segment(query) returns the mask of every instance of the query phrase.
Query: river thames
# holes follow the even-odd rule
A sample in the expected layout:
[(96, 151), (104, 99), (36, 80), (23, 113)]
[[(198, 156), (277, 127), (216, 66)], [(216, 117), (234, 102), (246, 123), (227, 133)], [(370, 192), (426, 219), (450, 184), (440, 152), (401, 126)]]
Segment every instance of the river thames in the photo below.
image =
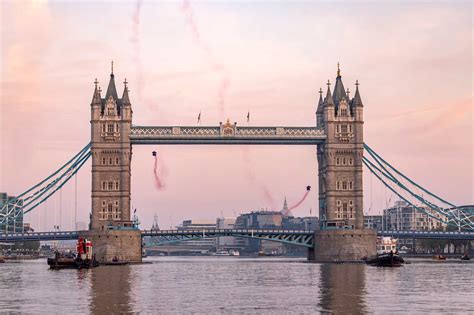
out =
[(326, 312), (358, 314), (367, 313), (466, 313), (474, 312), (474, 262), (435, 262), (416, 260), (400, 268), (380, 268), (350, 264), (322, 264), (306, 263), (305, 259), (267, 258), (201, 257), (161, 257), (147, 258), (148, 264), (122, 266), (104, 266), (91, 270), (49, 270), (44, 259), (0, 264), (0, 311), (10, 313), (89, 313), (100, 314), (123, 313), (191, 313), (209, 314), (226, 313), (264, 314), (311, 313)]

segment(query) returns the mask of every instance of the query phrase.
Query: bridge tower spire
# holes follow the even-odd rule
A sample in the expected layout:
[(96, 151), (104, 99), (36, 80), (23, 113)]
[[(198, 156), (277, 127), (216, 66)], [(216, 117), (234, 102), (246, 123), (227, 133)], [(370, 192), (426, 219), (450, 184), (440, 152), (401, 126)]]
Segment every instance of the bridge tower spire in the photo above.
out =
[[(141, 244), (139, 231), (132, 231), (134, 227), (130, 214), (131, 188), (131, 159), (132, 149), (130, 139), (132, 120), (132, 112), (126, 79), (122, 98), (118, 97), (112, 63), (110, 77), (105, 97), (101, 98), (97, 80), (95, 82), (95, 89), (91, 107), (91, 141), (92, 163), (92, 198), (90, 232), (88, 236), (92, 239), (99, 260), (106, 261), (112, 260), (116, 256), (123, 260), (136, 261), (141, 261)], [(123, 242), (128, 242), (125, 246)]]
[[(317, 149), (319, 184), (319, 202), (320, 224), (321, 231), (316, 233), (314, 256), (321, 260), (337, 257), (343, 260), (358, 259), (375, 251), (375, 233), (370, 230), (363, 230), (363, 192), (362, 161), (364, 144), (363, 137), (363, 108), (357, 82), (354, 98), (350, 99), (344, 87), (340, 68), (338, 63), (336, 82), (331, 93), (329, 80), (327, 93), (322, 105), (321, 126), (325, 130), (326, 138), (324, 143), (318, 145)], [(346, 245), (342, 245), (345, 241), (342, 234), (348, 234), (358, 240)], [(333, 243), (329, 244), (327, 239), (317, 239), (332, 236)], [(342, 251), (338, 253), (330, 251), (331, 246)], [(318, 248), (318, 243), (325, 243), (328, 247)]]

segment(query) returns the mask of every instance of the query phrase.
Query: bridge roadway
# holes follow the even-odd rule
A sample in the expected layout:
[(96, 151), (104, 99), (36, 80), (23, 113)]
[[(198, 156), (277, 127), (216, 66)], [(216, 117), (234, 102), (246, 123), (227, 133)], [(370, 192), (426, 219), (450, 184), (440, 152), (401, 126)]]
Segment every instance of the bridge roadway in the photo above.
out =
[(237, 123), (233, 123), (228, 122), (217, 126), (132, 126), (130, 136), (131, 143), (136, 145), (145, 144), (149, 144), (184, 145), (188, 144), (197, 145), (215, 145), (219, 144), (224, 145), (235, 144), (244, 145), (266, 145), (270, 144), (285, 145), (315, 145), (323, 143), (326, 138), (324, 129), (316, 127), (289, 127), (277, 126), (273, 127), (265, 126), (237, 126)]
[[(307, 247), (313, 247), (313, 231), (303, 230), (260, 229), (207, 229), (205, 230), (158, 230), (160, 231), (144, 230), (141, 231), (142, 237), (149, 236), (159, 237), (163, 240), (163, 244), (166, 244), (202, 238), (210, 238), (222, 236), (228, 236), (263, 239)], [(389, 236), (397, 238), (439, 239), (474, 240), (474, 231), (465, 232), (451, 231), (377, 231), (378, 236)], [(0, 242), (46, 241), (69, 240), (77, 239), (82, 231), (56, 231), (54, 232), (11, 233), (4, 234), (0, 234)]]

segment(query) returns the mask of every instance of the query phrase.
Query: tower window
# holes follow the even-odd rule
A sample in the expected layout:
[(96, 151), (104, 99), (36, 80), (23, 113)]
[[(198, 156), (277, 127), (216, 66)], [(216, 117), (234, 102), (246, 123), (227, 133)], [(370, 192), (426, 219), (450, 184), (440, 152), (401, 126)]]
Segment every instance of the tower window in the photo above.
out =
[(114, 125), (112, 124), (108, 124), (107, 126), (107, 130), (109, 133), (113, 133), (114, 131)]
[(353, 182), (351, 181), (349, 181), (349, 190), (352, 190), (353, 188)]
[(336, 190), (340, 190), (340, 181), (336, 181)]
[(336, 157), (336, 165), (340, 165), (340, 158), (338, 157)]
[(342, 165), (346, 165), (346, 159), (345, 156), (342, 160)]
[(115, 182), (115, 190), (119, 190), (119, 182), (117, 182), (119, 181)]
[(342, 181), (342, 188), (343, 190), (347, 190), (347, 182), (346, 181)]
[(349, 161), (349, 165), (351, 165), (352, 167), (353, 163), (353, 158), (351, 157), (347, 160)]
[(109, 159), (109, 165), (112, 165), (112, 161), (113, 161), (111, 157)]
[(116, 164), (119, 165), (119, 158), (117, 156), (116, 160)]
[(114, 182), (110, 181), (108, 183), (108, 190), (113, 190), (113, 183)]
[(105, 190), (107, 189), (106, 184), (106, 183), (104, 180), (102, 183), (102, 190), (106, 191)]
[(102, 164), (105, 165), (106, 165), (106, 159), (104, 156), (102, 159)]
[(104, 124), (102, 124), (102, 132), (104, 132), (105, 134), (106, 130), (106, 125)]

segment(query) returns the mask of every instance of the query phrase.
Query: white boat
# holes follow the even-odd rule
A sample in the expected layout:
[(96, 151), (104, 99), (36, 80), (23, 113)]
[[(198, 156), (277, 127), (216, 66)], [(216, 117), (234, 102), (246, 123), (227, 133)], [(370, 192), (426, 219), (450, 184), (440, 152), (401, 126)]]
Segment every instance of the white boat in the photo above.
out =
[(225, 250), (219, 250), (221, 251), (217, 251), (215, 255), (216, 256), (230, 256), (229, 252)]
[(386, 254), (391, 252), (396, 254), (397, 250), (397, 239), (395, 239), (391, 237), (379, 237), (377, 240), (376, 248), (377, 250), (377, 254)]
[(230, 249), (232, 250), (229, 251), (230, 256), (240, 256), (240, 255), (239, 251), (235, 250)]

